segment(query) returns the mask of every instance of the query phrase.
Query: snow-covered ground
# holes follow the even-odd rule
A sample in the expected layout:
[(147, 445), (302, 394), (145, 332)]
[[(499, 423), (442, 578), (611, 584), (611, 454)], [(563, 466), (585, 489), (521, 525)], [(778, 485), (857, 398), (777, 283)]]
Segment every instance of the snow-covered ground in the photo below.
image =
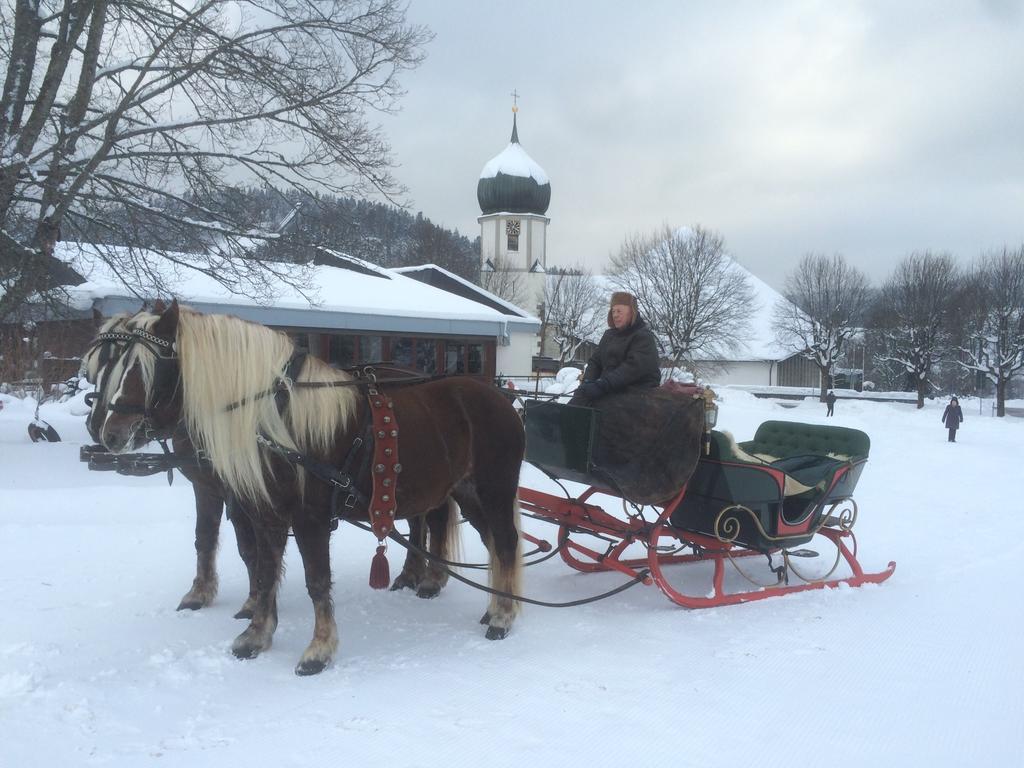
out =
[[(810, 592), (734, 607), (689, 612), (675, 607), (654, 587), (638, 586), (608, 600), (570, 609), (527, 608), (504, 642), (488, 642), (478, 622), (485, 596), (454, 582), (433, 602), (366, 587), (373, 542), (369, 534), (344, 526), (334, 537), (335, 597), (342, 644), (335, 664), (318, 677), (298, 678), (292, 670), (311, 632), (312, 618), (297, 552), (290, 546), (275, 647), (254, 661), (235, 661), (228, 646), (244, 624), (233, 619), (247, 588), (229, 524), (222, 529), (220, 594), (212, 607), (195, 613), (174, 611), (193, 576), (193, 503), (187, 482), (89, 472), (77, 459), (85, 428), (67, 404), (43, 406), (41, 415), (61, 433), (64, 443), (31, 443), (25, 430), (33, 407), (0, 395), (0, 547), (3, 553), (0, 599), (0, 766), (315, 766), (711, 766), (1020, 766), (1024, 752), (1024, 604), (1019, 593), (1024, 547), (1016, 528), (1024, 513), (1020, 490), (1024, 419), (979, 417), (977, 401), (963, 401), (966, 420), (955, 444), (947, 443), (938, 400), (920, 411), (900, 403), (839, 401), (833, 423), (865, 429), (872, 439), (871, 458), (858, 487), (860, 557), (874, 571), (896, 560), (896, 574), (883, 585)], [(723, 388), (719, 425), (745, 440), (765, 418), (825, 423), (824, 406), (811, 400), (785, 406)], [(570, 600), (612, 588), (621, 576), (579, 574), (555, 559), (525, 570), (525, 593), (548, 600)], [(464, 553), (478, 559), (483, 548), (467, 529)], [(524, 484), (547, 485), (534, 469), (525, 468)], [(678, 577), (703, 590), (699, 568)], [(528, 519), (527, 529), (550, 535), (555, 531)], [(392, 573), (397, 573), (402, 553), (391, 547)]]

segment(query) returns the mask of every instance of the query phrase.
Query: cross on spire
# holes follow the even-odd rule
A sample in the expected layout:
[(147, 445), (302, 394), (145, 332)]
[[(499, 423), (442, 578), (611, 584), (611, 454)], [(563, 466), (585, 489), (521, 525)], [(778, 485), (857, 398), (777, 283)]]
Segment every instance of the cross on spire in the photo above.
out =
[(513, 89), (510, 95), (512, 96), (514, 101), (513, 110), (514, 113), (518, 112), (518, 108), (517, 103), (519, 95), (516, 89)]

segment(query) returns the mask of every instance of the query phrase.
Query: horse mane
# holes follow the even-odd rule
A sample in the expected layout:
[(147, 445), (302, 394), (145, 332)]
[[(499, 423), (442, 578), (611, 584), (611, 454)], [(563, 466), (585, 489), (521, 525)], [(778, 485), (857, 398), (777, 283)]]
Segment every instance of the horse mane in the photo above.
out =
[[(274, 396), (262, 395), (278, 385), (295, 348), (287, 334), (228, 315), (204, 314), (181, 307), (176, 340), (182, 381), (183, 417), (192, 440), (207, 454), (217, 475), (238, 495), (253, 502), (271, 501), (266, 479), (270, 471), (268, 452), (260, 448), (256, 438), (260, 433), (283, 447), (324, 458), (336, 441), (338, 431), (345, 428), (356, 412), (357, 396), (351, 387), (293, 388), (291, 380), (284, 382), (290, 396), (284, 415), (279, 414)], [(307, 358), (297, 382), (345, 381), (351, 377), (312, 357)], [(143, 377), (148, 390), (154, 374), (143, 369)], [(154, 364), (154, 355), (142, 355), (139, 359)], [(226, 406), (236, 403), (230, 411)]]

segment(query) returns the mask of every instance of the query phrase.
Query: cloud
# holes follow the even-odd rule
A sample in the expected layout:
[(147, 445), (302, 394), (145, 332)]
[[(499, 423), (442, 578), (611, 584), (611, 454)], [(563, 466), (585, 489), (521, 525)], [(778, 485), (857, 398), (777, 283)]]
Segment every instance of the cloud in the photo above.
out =
[(409, 92), (401, 115), (385, 122), (416, 210), (469, 236), (478, 234), (475, 186), (481, 167), (509, 141), (513, 87), (520, 93), (520, 137), (525, 148), (552, 180), (548, 251), (551, 264), (586, 263), (599, 271), (628, 233), (696, 222), (721, 232), (741, 262), (775, 285), (806, 251), (842, 252), (882, 280), (895, 260), (917, 247), (949, 250), (966, 262), (987, 248), (1024, 242), (1021, 202), (1024, 188), (1024, 54), (1021, 3), (747, 2), (706, 4), (593, 2), (524, 0), (513, 7), (453, 0), (413, 4), (409, 16), (437, 32), (424, 65), (404, 80)]

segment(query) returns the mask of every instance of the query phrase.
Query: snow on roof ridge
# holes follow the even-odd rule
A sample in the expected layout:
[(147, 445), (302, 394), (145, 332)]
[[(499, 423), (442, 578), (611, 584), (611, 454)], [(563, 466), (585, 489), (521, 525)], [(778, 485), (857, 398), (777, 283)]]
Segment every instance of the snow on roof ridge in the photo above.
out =
[(496, 177), (500, 173), (510, 176), (532, 178), (540, 185), (550, 184), (549, 179), (546, 173), (528, 154), (518, 143), (511, 142), (504, 150), (485, 164), (480, 175), (480, 179)]
[(488, 297), (496, 303), (513, 311), (516, 316), (526, 319), (538, 319), (525, 310), (476, 284), (434, 263), (429, 263), (420, 265), (392, 268), (393, 272), (401, 273), (429, 268), (435, 269), (458, 282)]

